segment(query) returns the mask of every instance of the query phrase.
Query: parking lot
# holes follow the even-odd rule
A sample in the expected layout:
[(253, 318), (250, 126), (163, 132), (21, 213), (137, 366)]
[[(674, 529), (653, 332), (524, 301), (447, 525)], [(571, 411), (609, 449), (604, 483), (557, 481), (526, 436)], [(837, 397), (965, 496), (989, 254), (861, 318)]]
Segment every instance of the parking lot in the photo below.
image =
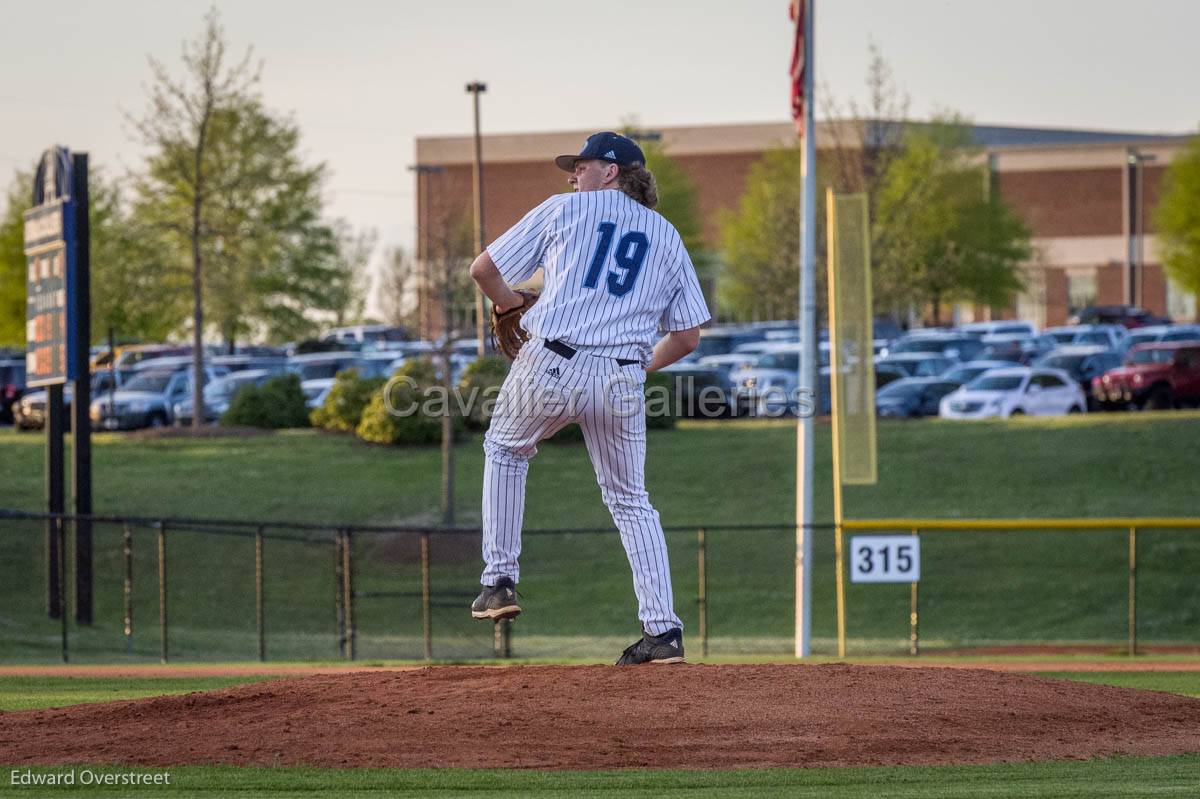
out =
[[(902, 329), (889, 319), (877, 319), (872, 350), (877, 413), (881, 418), (906, 419), (933, 417), (964, 419), (1170, 409), (1200, 405), (1200, 324), (1154, 324), (1131, 328), (1117, 323), (1078, 324), (1041, 330), (1024, 321), (972, 322), (953, 327)], [(705, 328), (696, 352), (663, 371), (670, 379), (675, 415), (699, 418), (764, 418), (829, 413), (830, 349), (823, 330), (819, 344), (818, 387), (813, 397), (799, 390), (800, 345), (796, 323), (786, 320)], [(338, 373), (353, 368), (363, 377), (388, 377), (410, 360), (442, 351), (443, 342), (402, 340), (385, 328), (366, 333), (337, 331), (316, 342), (276, 346), (254, 345), (208, 352), (204, 361), (204, 424), (217, 424), (240, 390), (283, 374), (296, 374), (310, 410), (323, 405)], [(148, 344), (94, 351), (89, 415), (96, 430), (122, 431), (191, 424), (194, 415), (190, 348), (184, 345)], [(47, 392), (26, 386), (22, 353), (6, 351), (0, 359), (0, 424), (12, 424), (21, 430), (38, 430), (45, 425)], [(450, 341), (451, 377), (455, 382), (477, 357), (477, 340), (465, 337)], [(63, 387), (67, 426), (73, 398), (71, 384)]]

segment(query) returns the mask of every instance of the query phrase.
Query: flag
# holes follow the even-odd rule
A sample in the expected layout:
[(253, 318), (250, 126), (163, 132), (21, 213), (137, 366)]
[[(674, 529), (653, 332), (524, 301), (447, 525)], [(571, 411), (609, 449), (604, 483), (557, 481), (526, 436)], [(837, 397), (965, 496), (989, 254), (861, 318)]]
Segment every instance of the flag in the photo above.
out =
[(809, 99), (805, 97), (805, 71), (807, 67), (807, 55), (805, 47), (805, 10), (806, 0), (790, 0), (790, 17), (795, 24), (794, 39), (791, 66), (791, 108), (798, 136), (804, 136), (805, 118), (805, 102)]

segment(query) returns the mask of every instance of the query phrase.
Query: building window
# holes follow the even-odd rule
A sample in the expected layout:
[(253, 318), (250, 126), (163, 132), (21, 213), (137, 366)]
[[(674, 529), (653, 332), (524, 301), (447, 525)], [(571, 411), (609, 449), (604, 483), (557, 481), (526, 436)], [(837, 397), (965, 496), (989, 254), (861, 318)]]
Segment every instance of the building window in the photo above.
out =
[(1097, 284), (1095, 272), (1089, 272), (1085, 274), (1067, 274), (1067, 295), (1069, 312), (1073, 313), (1095, 304), (1097, 292)]

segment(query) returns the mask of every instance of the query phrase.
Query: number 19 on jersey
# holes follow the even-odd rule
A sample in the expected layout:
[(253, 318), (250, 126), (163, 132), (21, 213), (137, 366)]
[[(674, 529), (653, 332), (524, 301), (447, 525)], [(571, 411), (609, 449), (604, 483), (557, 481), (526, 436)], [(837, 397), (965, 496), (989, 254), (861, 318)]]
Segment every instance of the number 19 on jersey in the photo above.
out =
[(920, 582), (920, 540), (916, 536), (886, 536), (855, 536), (850, 539), (851, 553), (851, 581), (855, 583), (903, 583)]

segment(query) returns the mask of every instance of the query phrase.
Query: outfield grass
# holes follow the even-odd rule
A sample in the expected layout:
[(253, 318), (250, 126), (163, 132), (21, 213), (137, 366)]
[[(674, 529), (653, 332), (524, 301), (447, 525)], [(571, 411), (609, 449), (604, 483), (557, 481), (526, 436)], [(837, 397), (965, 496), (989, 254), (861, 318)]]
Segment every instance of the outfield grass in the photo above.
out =
[[(132, 769), (139, 773), (169, 773), (170, 788), (120, 788), (120, 796), (259, 796), (288, 797), (330, 793), (340, 795), (377, 794), (404, 797), (470, 797), (504, 795), (550, 799), (554, 797), (646, 797), (677, 796), (734, 799), (776, 796), (851, 799), (956, 799), (967, 796), (1000, 799), (1035, 796), (1044, 799), (1094, 799), (1098, 797), (1195, 797), (1200, 755), (1152, 758), (1116, 758), (1090, 761), (966, 766), (732, 770), (728, 771), (611, 771), (601, 772), (434, 769), (420, 770), (203, 767), (172, 767), (165, 769)], [(21, 796), (59, 796), (63, 787), (20, 788)], [(36, 774), (65, 773), (73, 767), (39, 768), (29, 769)], [(98, 773), (129, 773), (130, 768), (93, 768)], [(6, 769), (0, 780), (11, 780), (11, 769)], [(112, 787), (93, 792), (113, 793)]]
[(126, 679), (75, 677), (16, 677), (0, 676), (0, 711), (14, 711), (58, 707), (79, 704), (143, 698), (212, 690), (269, 679), (263, 676), (237, 677), (170, 678), (144, 678)]
[[(876, 486), (846, 488), (849, 517), (922, 516), (928, 517), (1195, 515), (1195, 475), (1200, 472), (1200, 413), (1178, 412), (978, 423), (882, 423), (879, 427), (880, 481)], [(436, 448), (388, 449), (311, 431), (248, 438), (148, 440), (102, 433), (94, 441), (96, 513), (360, 523), (421, 522), (436, 518), (441, 458)], [(648, 487), (665, 524), (689, 528), (669, 535), (678, 608), (696, 646), (696, 526), (708, 528), (708, 621), (713, 655), (791, 651), (794, 536), (789, 528), (758, 532), (721, 531), (719, 524), (788, 524), (793, 514), (795, 427), (787, 422), (684, 423), (678, 430), (650, 432)], [(1126, 632), (1126, 532), (927, 534), (923, 537), (922, 638), (927, 646), (1038, 640), (1121, 642)], [(637, 635), (628, 565), (612, 533), (526, 537), (521, 588), (527, 613), (514, 625), (517, 656), (607, 659)], [(250, 658), (256, 653), (252, 546), (250, 540), (177, 531), (169, 536), (172, 657), (200, 660)], [(273, 659), (334, 658), (332, 553), (329, 546), (269, 540), (266, 555), (268, 656)], [(361, 658), (421, 657), (416, 540), (358, 535), (356, 589), (368, 595), (357, 602)], [(135, 530), (135, 634), (128, 646), (120, 633), (122, 557), (119, 528), (96, 529), (96, 626), (72, 630), (74, 656), (82, 660), (144, 659), (158, 655), (156, 561), (151, 530)], [(1156, 530), (1141, 534), (1139, 557), (1139, 633), (1143, 642), (1195, 641), (1200, 615), (1200, 535)], [(0, 533), (0, 661), (54, 659), (57, 655), (57, 626), (42, 614), (41, 526), (19, 523)], [(583, 446), (546, 444), (531, 468), (526, 520), (529, 528), (610, 526)], [(466, 618), (465, 607), (476, 590), (478, 540), (464, 537), (433, 542), (435, 658), (475, 658), (491, 653), (491, 630)], [(848, 623), (852, 651), (901, 651), (908, 634), (908, 587), (849, 586)], [(37, 435), (0, 432), (0, 507), (38, 508), (41, 504), (44, 441)], [(831, 532), (815, 533), (814, 637), (817, 651), (830, 652), (835, 629)], [(457, 449), (457, 507), (460, 521), (477, 524), (482, 460), (477, 438)], [(815, 477), (816, 519), (830, 519), (828, 427), (818, 423)]]

